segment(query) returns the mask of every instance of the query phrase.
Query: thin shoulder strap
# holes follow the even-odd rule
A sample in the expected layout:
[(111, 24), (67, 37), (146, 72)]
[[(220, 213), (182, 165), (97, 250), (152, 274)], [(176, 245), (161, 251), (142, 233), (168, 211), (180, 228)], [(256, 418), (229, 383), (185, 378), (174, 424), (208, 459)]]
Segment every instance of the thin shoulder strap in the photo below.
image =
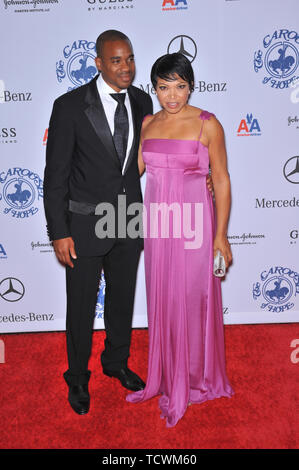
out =
[[(199, 141), (201, 138), (204, 124), (204, 120), (200, 120), (202, 121), (201, 130), (200, 129)], [(201, 119), (200, 116), (198, 117)]]
[(202, 110), (201, 115), (200, 113), (199, 118), (202, 122), (201, 130), (200, 131), (199, 139), (200, 141), (201, 137), (204, 125), (205, 120), (209, 120), (211, 116), (214, 116), (214, 114), (204, 110)]

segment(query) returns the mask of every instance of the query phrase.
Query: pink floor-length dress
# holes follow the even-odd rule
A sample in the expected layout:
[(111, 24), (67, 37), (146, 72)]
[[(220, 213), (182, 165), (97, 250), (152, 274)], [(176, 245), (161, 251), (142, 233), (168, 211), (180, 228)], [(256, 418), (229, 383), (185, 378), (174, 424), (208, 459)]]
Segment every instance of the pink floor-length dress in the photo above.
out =
[[(215, 221), (213, 201), (206, 184), (206, 177), (209, 171), (209, 158), (208, 149), (198, 140), (154, 139), (145, 139), (142, 148), (143, 157), (146, 167), (146, 185), (144, 203), (146, 209), (144, 251), (148, 317), (149, 343), (148, 374), (145, 389), (128, 395), (126, 400), (133, 403), (141, 402), (160, 394), (159, 404), (162, 418), (166, 418), (167, 427), (173, 427), (184, 414), (189, 403), (199, 403), (219, 397), (230, 397), (234, 394), (226, 374), (222, 305), (220, 279), (213, 276), (213, 242), (215, 231)], [(168, 203), (178, 203), (183, 211), (183, 203), (202, 203), (203, 212), (202, 225), (203, 234), (201, 248), (186, 249), (184, 234), (179, 239), (170, 226), (170, 237), (166, 238), (162, 233), (161, 225), (166, 219), (158, 219), (159, 230), (157, 238), (150, 237), (150, 224), (155, 223), (149, 218), (153, 203)], [(202, 121), (210, 118), (211, 114), (203, 110), (199, 116)], [(195, 219), (193, 213), (191, 221), (194, 229)]]

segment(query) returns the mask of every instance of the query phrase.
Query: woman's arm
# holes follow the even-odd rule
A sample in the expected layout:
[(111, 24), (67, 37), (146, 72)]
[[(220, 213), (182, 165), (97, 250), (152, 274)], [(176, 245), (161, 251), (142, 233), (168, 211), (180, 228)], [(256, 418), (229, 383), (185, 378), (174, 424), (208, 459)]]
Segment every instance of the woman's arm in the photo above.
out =
[(140, 177), (142, 176), (145, 170), (145, 166), (142, 155), (142, 136), (141, 134), (140, 141), (138, 152), (138, 166)]
[(227, 232), (231, 203), (231, 192), (230, 179), (227, 167), (227, 156), (226, 152), (224, 132), (221, 124), (215, 117), (211, 117), (209, 121), (205, 121), (207, 135), (209, 144), (208, 145), (210, 160), (211, 172), (214, 188), (216, 211), (216, 221), (217, 219), (216, 235), (214, 241), (214, 256), (219, 248), (224, 257), (226, 262), (226, 266), (231, 265), (232, 257), (230, 246), (227, 237)]
[(146, 115), (142, 123), (140, 138), (140, 142), (138, 152), (138, 163), (139, 173), (141, 177), (146, 168), (143, 160), (142, 153), (142, 144), (144, 139), (145, 131), (148, 125), (148, 123), (152, 121), (153, 117), (153, 115)]

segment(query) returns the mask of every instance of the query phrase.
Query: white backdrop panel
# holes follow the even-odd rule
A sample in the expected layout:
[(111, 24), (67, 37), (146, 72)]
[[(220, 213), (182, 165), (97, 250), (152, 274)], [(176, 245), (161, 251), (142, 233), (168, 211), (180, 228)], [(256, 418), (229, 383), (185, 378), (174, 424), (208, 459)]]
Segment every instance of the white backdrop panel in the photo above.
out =
[[(5, 0), (0, 4), (0, 39), (3, 46), (0, 75), (0, 147), (1, 157), (0, 180), (0, 332), (65, 330), (65, 274), (55, 257), (47, 236), (43, 205), (42, 183), (45, 161), (46, 133), (54, 99), (74, 87), (84, 84), (94, 75), (94, 44), (98, 34), (107, 29), (119, 29), (130, 37), (134, 47), (137, 69), (134, 84), (151, 94), (156, 112), (160, 108), (149, 81), (152, 63), (162, 54), (183, 50), (192, 61), (195, 75), (195, 88), (190, 103), (215, 113), (225, 130), (233, 199), (229, 231), (234, 261), (222, 285), (225, 324), (299, 322), (298, 230), (299, 182), (298, 131), (299, 71), (298, 0), (253, 0), (249, 1), (201, 0), (30, 0), (21, 2)], [(143, 255), (139, 266), (133, 323), (134, 327), (147, 327)], [(96, 311), (95, 328), (103, 328), (103, 303), (104, 288), (103, 283)], [(147, 180), (145, 175), (142, 179), (143, 191)]]

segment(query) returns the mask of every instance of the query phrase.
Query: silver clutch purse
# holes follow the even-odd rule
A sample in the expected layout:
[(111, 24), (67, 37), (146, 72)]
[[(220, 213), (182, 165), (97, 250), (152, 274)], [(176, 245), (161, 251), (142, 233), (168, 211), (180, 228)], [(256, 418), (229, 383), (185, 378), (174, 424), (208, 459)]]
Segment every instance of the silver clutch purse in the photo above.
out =
[(224, 258), (220, 251), (218, 250), (214, 259), (213, 272), (216, 277), (222, 277), (225, 275), (226, 271), (225, 259)]

